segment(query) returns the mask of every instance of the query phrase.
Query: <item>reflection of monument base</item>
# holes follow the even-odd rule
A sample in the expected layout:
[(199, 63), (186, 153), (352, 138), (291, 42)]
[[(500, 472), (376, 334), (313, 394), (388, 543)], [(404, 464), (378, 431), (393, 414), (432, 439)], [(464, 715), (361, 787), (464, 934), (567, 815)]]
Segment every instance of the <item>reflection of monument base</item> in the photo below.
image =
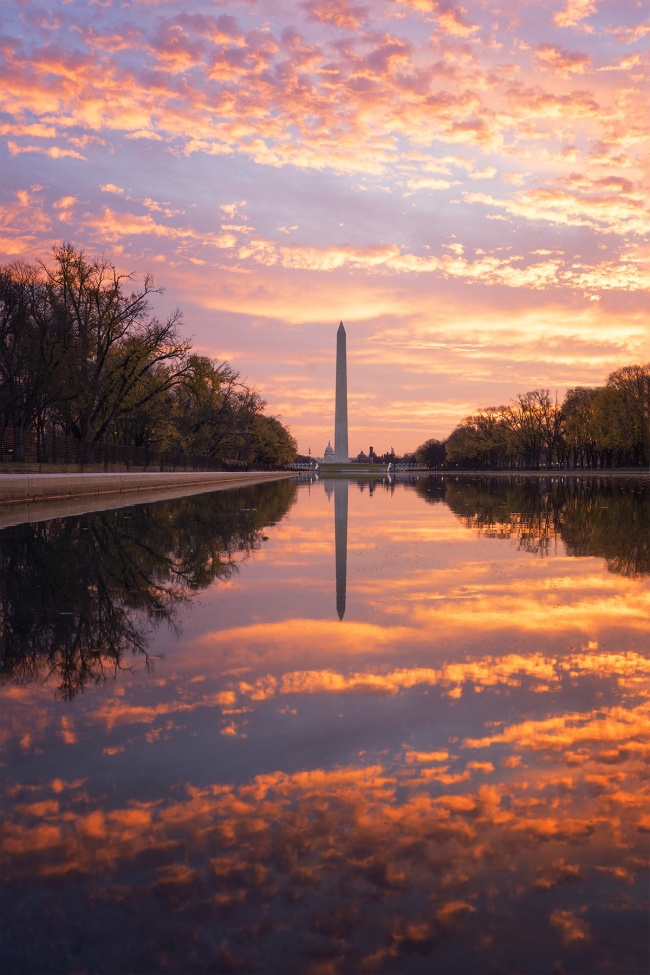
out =
[(320, 475), (326, 477), (338, 475), (342, 475), (347, 477), (356, 475), (375, 477), (384, 477), (387, 472), (387, 464), (382, 464), (372, 465), (360, 463), (341, 463), (333, 462), (331, 463), (321, 463), (319, 469)]

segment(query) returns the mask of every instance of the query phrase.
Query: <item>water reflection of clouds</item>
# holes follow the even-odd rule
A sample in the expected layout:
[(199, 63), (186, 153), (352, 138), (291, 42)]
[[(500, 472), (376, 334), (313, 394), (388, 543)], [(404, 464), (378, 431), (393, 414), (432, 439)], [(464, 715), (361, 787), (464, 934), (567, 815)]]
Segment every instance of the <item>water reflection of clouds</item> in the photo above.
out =
[[(206, 633), (198, 638), (193, 649), (202, 652), (208, 649), (217, 655), (222, 667), (237, 661), (239, 666), (257, 666), (265, 656), (284, 662), (295, 656), (316, 661), (340, 657), (397, 654), (408, 659), (416, 652), (434, 652), (443, 637), (447, 642), (447, 651), (482, 642), (487, 635), (493, 640), (502, 640), (504, 645), (515, 636), (544, 635), (561, 643), (600, 639), (604, 633), (621, 630), (628, 641), (647, 636), (647, 622), (650, 615), (650, 591), (646, 585), (611, 575), (602, 576), (583, 566), (583, 572), (549, 578), (527, 578), (490, 582), (480, 567), (478, 579), (462, 566), (450, 573), (435, 570), (419, 574), (417, 579), (354, 581), (348, 589), (364, 598), (365, 615), (380, 622), (349, 621), (337, 627), (331, 619), (291, 618), (228, 628)], [(358, 597), (355, 604), (356, 616), (362, 615)]]
[[(8, 823), (5, 844), (9, 883), (20, 878), (58, 878), (63, 887), (104, 870), (108, 879), (101, 896), (104, 911), (119, 903), (142, 911), (144, 885), (152, 883), (154, 898), (145, 922), (168, 943), (156, 914), (162, 904), (166, 923), (175, 926), (167, 911), (180, 903), (190, 916), (211, 918), (218, 927), (221, 944), (245, 971), (260, 971), (260, 959), (274, 956), (290, 930), (306, 963), (313, 954), (336, 961), (332, 970), (405, 971), (405, 958), (416, 959), (408, 971), (426, 971), (425, 956), (452, 943), (461, 945), (468, 970), (485, 970), (507, 951), (502, 939), (504, 917), (518, 911), (518, 929), (509, 928), (509, 949), (516, 959), (536, 944), (543, 969), (550, 971), (569, 943), (581, 948), (574, 960), (581, 971), (604, 953), (613, 972), (615, 958), (608, 927), (644, 923), (632, 896), (641, 882), (649, 821), (642, 771), (649, 747), (635, 719), (603, 713), (608, 743), (613, 736), (622, 755), (613, 773), (608, 755), (595, 753), (578, 769), (564, 750), (590, 740), (603, 743), (595, 716), (591, 722), (570, 714), (556, 720), (564, 729), (561, 742), (535, 723), (511, 726), (511, 735), (495, 734), (491, 739), (527, 753), (522, 767), (502, 761), (498, 775), (491, 763), (467, 758), (458, 772), (447, 772), (460, 743), (447, 752), (418, 752), (408, 748), (365, 765), (362, 758), (341, 768), (266, 772), (238, 786), (221, 782), (202, 787), (186, 786), (159, 800), (98, 809), (86, 782), (55, 783), (27, 792)], [(128, 910), (121, 937), (136, 936)], [(272, 908), (274, 923), (260, 926), (259, 917)]]
[(405, 615), (420, 611), (431, 612), (430, 601), (437, 598), (445, 599), (445, 614), (453, 614), (455, 603), (462, 602), (462, 613), (475, 612), (485, 615), (486, 608), (493, 604), (496, 608), (494, 616), (504, 618), (503, 612), (506, 607), (509, 625), (527, 627), (532, 603), (544, 612), (550, 602), (557, 608), (567, 607), (574, 613), (585, 612), (592, 616), (599, 606), (605, 613), (624, 613), (632, 618), (646, 619), (650, 602), (650, 592), (644, 583), (632, 584), (627, 580), (597, 571), (597, 566), (584, 561), (554, 560), (551, 572), (537, 573), (528, 565), (498, 566), (482, 563), (462, 562), (452, 568), (419, 570), (393, 580), (364, 580), (359, 587), (369, 598), (382, 600), (393, 614), (398, 613), (404, 601), (408, 600), (409, 606), (401, 611)]
[[(117, 683), (79, 698), (63, 711), (38, 684), (7, 688), (3, 726), (12, 754), (24, 755), (23, 780), (8, 783), (11, 801), (4, 848), (7, 892), (17, 916), (60, 917), (65, 940), (81, 946), (86, 970), (133, 970), (265, 972), (268, 958), (287, 958), (286, 972), (531, 971), (640, 972), (646, 968), (647, 903), (643, 872), (650, 822), (648, 794), (650, 661), (644, 652), (649, 607), (647, 581), (608, 573), (600, 558), (536, 557), (497, 538), (479, 539), (442, 504), (425, 510), (416, 493), (375, 494), (373, 523), (364, 518), (368, 496), (350, 491), (346, 619), (336, 620), (333, 504), (313, 490), (308, 511), (296, 506), (227, 592), (221, 579), (204, 590), (204, 608), (189, 618), (189, 632), (152, 675), (121, 674)], [(38, 924), (32, 936), (48, 951), (54, 923)]]
[(575, 680), (590, 674), (628, 677), (633, 681), (634, 690), (643, 695), (647, 690), (647, 681), (650, 676), (650, 659), (631, 652), (622, 654), (598, 654), (593, 658), (586, 654), (569, 654), (563, 659), (549, 658), (540, 653), (506, 655), (501, 657), (489, 654), (473, 660), (443, 664), (437, 668), (409, 668), (380, 673), (367, 671), (344, 673), (327, 670), (305, 670), (286, 673), (279, 677), (272, 675), (258, 678), (251, 683), (241, 679), (228, 694), (228, 701), (233, 704), (238, 700), (259, 701), (282, 695), (293, 694), (375, 692), (395, 694), (405, 689), (423, 685), (442, 688), (449, 696), (460, 697), (465, 684), (483, 688), (494, 687), (500, 684), (520, 686), (524, 677), (533, 678), (541, 682), (541, 692), (548, 690), (550, 684), (559, 684), (568, 678)]
[[(364, 670), (305, 669), (262, 675), (250, 671), (220, 678), (216, 689), (214, 679), (186, 683), (181, 678), (169, 681), (165, 698), (151, 705), (116, 696), (91, 707), (78, 730), (71, 716), (59, 716), (56, 733), (64, 744), (74, 745), (88, 723), (103, 727), (107, 736), (120, 729), (128, 733), (131, 741), (139, 738), (151, 743), (170, 738), (199, 712), (213, 715), (223, 734), (233, 736), (243, 733), (243, 723), (256, 722), (255, 709), (275, 700), (281, 713), (291, 715), (305, 708), (308, 697), (357, 696), (361, 701), (369, 695), (395, 697), (409, 691), (435, 690), (441, 699), (460, 700), (488, 690), (517, 689), (540, 698), (553, 693), (554, 700), (577, 697), (576, 685), (597, 679), (610, 695), (614, 692), (627, 707), (610, 708), (607, 720), (599, 711), (577, 714), (572, 711), (550, 718), (539, 719), (466, 740), (464, 746), (479, 749), (515, 741), (532, 750), (567, 749), (566, 760), (578, 765), (588, 753), (577, 750), (577, 742), (589, 743), (591, 748), (600, 741), (605, 756), (605, 744), (629, 735), (628, 723), (632, 721), (632, 733), (642, 735), (645, 711), (629, 710), (631, 702), (642, 702), (649, 697), (650, 659), (638, 653), (599, 653), (595, 648), (550, 658), (541, 653), (493, 655), (488, 653), (478, 658), (444, 663), (439, 666)], [(20, 741), (23, 751), (39, 750), (51, 729), (43, 716), (36, 727), (24, 712), (16, 712), (5, 729), (7, 737)], [(124, 741), (105, 745), (104, 753), (113, 756), (124, 749)], [(610, 760), (614, 763), (617, 753), (611, 751)]]

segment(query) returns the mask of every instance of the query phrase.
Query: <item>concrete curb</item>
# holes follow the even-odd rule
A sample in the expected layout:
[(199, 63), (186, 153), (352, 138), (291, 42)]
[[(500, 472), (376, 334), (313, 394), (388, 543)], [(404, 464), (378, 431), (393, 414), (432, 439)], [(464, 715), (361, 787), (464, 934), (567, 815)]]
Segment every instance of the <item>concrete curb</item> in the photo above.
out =
[(0, 474), (0, 505), (40, 501), (59, 500), (80, 497), (154, 491), (167, 488), (205, 486), (212, 486), (216, 488), (225, 483), (232, 485), (271, 480), (296, 476), (288, 472), (161, 472), (141, 473), (9, 474)]
[(596, 478), (625, 479), (633, 478), (650, 479), (650, 470), (643, 468), (628, 469), (604, 469), (600, 470), (578, 469), (566, 469), (508, 471), (504, 470), (486, 470), (482, 471), (470, 470), (433, 470), (425, 472), (430, 475), (441, 476), (447, 478), (502, 478), (557, 479), (592, 479)]
[(236, 477), (231, 480), (212, 481), (208, 483), (167, 485), (149, 490), (145, 488), (111, 493), (94, 494), (41, 500), (24, 500), (16, 502), (0, 503), (0, 530), (26, 523), (35, 523), (43, 521), (123, 508), (143, 504), (160, 502), (204, 494), (233, 490), (239, 487), (287, 478), (284, 474), (260, 474), (255, 479)]

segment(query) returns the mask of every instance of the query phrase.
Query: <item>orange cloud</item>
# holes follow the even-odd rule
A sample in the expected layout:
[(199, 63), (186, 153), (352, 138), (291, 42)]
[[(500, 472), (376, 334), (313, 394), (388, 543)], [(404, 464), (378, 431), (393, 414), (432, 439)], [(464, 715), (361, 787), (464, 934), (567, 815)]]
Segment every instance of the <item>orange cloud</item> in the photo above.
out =
[(590, 927), (585, 921), (569, 911), (557, 910), (550, 915), (551, 923), (560, 929), (565, 944), (588, 939), (590, 936)]
[(346, 30), (357, 30), (367, 19), (369, 8), (361, 4), (350, 3), (349, 0), (312, 0), (302, 4), (311, 19)]
[(554, 15), (553, 19), (555, 24), (560, 27), (572, 27), (576, 26), (596, 12), (597, 8), (597, 0), (567, 0), (565, 7)]
[(8, 140), (7, 145), (12, 156), (25, 153), (35, 153), (45, 155), (53, 159), (66, 158), (73, 158), (83, 160), (87, 158), (75, 150), (63, 149), (57, 146), (46, 147), (44, 146), (20, 146), (11, 140)]
[(466, 21), (467, 8), (450, 0), (398, 0), (398, 3), (403, 4), (418, 12), (426, 15), (430, 18), (434, 18), (445, 33), (453, 37), (469, 37), (476, 33), (479, 29), (478, 25), (472, 25)]
[(539, 63), (563, 76), (568, 76), (575, 73), (583, 73), (590, 62), (589, 54), (579, 52), (570, 52), (549, 43), (544, 43), (535, 50), (535, 55)]
[(74, 207), (80, 202), (75, 196), (65, 196), (56, 201), (52, 205), (53, 209), (58, 211), (59, 220), (66, 223), (71, 223), (72, 221)]
[[(464, 193), (463, 198), (469, 203), (481, 203), (500, 208), (511, 214), (532, 220), (570, 226), (579, 226), (621, 234), (634, 233), (641, 235), (646, 233), (650, 221), (642, 192), (634, 187), (630, 181), (615, 177), (595, 178), (571, 173), (568, 177), (542, 187), (517, 192), (509, 199), (498, 199), (494, 196), (480, 193)], [(643, 267), (631, 268), (634, 277), (642, 288), (646, 277)]]
[[(193, 239), (218, 248), (232, 248), (236, 243), (236, 238), (231, 234), (201, 234), (190, 227), (179, 228), (158, 223), (149, 215), (138, 215), (124, 212), (119, 213), (108, 207), (103, 207), (98, 215), (86, 214), (85, 218), (90, 226), (100, 230), (105, 239), (116, 241), (120, 238), (143, 235), (181, 240)], [(157, 204), (152, 209), (161, 209)]]
[(7, 202), (0, 210), (0, 248), (9, 257), (31, 257), (37, 240), (50, 232), (52, 225), (51, 217), (46, 213), (41, 194), (42, 187), (35, 187), (29, 190), (18, 190), (13, 201)]

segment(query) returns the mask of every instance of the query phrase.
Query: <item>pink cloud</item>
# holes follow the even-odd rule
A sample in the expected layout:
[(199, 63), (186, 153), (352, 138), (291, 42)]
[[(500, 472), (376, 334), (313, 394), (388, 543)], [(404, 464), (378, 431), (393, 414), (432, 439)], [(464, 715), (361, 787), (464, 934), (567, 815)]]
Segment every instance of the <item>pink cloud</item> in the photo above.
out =
[(224, 14), (216, 18), (200, 14), (193, 14), (182, 12), (175, 17), (174, 22), (201, 36), (209, 39), (215, 46), (221, 44), (230, 44), (245, 45), (245, 36), (239, 25), (238, 21), (233, 16)]
[(124, 212), (117, 212), (108, 207), (103, 207), (98, 214), (85, 213), (84, 218), (88, 225), (99, 231), (105, 239), (115, 241), (125, 238), (143, 235), (174, 240), (200, 240), (202, 244), (219, 248), (233, 248), (237, 239), (231, 234), (201, 234), (191, 227), (175, 227), (158, 223), (150, 214), (140, 215)]
[(50, 234), (52, 226), (51, 216), (46, 212), (40, 192), (43, 187), (33, 187), (29, 190), (19, 189), (13, 198), (5, 202), (0, 210), (0, 251), (10, 258), (20, 256), (31, 260), (40, 242)]
[(352, 3), (347, 0), (311, 0), (301, 5), (307, 11), (310, 19), (347, 30), (357, 30), (361, 23), (365, 23), (368, 17), (369, 11), (367, 6)]
[(623, 27), (623, 26), (608, 28), (608, 32), (613, 34), (621, 43), (634, 43), (650, 34), (650, 24), (640, 24), (634, 27)]
[(54, 159), (66, 158), (67, 157), (85, 161), (86, 157), (74, 150), (64, 149), (57, 146), (45, 147), (47, 146), (20, 146), (10, 140), (6, 143), (12, 156), (24, 153), (35, 153), (44, 155)]
[(466, 21), (467, 8), (450, 2), (440, 2), (435, 5), (437, 14), (438, 21), (448, 35), (459, 37), (469, 37), (476, 33), (479, 29), (478, 25), (472, 25)]
[(424, 14), (429, 19), (435, 19), (445, 34), (456, 37), (468, 37), (479, 31), (479, 26), (468, 23), (466, 18), (467, 8), (450, 0), (397, 0), (397, 2), (409, 7), (416, 12)]
[(193, 38), (185, 31), (181, 25), (167, 22), (160, 25), (156, 34), (150, 41), (152, 51), (159, 67), (163, 66), (173, 73), (182, 74), (201, 64), (208, 49), (208, 44), (202, 37)]
[(588, 54), (582, 52), (568, 51), (549, 43), (539, 45), (535, 52), (535, 57), (540, 64), (563, 76), (567, 76), (576, 73), (583, 73), (591, 62)]
[(597, 6), (597, 0), (567, 0), (565, 7), (554, 15), (553, 19), (555, 24), (560, 27), (571, 27), (576, 26), (596, 12)]
[(80, 202), (75, 196), (69, 195), (56, 200), (52, 205), (52, 208), (58, 212), (59, 221), (66, 223), (71, 223), (73, 218), (73, 213), (74, 207)]

